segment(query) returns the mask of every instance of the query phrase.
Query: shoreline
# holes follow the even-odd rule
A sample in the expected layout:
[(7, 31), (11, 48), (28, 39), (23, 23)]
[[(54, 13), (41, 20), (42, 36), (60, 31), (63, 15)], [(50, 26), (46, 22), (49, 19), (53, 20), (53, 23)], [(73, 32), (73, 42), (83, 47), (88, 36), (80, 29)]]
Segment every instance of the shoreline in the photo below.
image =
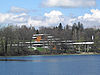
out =
[(89, 53), (83, 52), (79, 53), (70, 54), (66, 53), (61, 54), (49, 55), (42, 55), (45, 56), (54, 56), (63, 55), (61, 56), (66, 55), (100, 55), (100, 53), (92, 52), (87, 52)]
[[(92, 52), (80, 52), (80, 53), (68, 54), (69, 55), (97, 55), (98, 54), (99, 56), (100, 53)], [(65, 55), (66, 55), (66, 53), (62, 54)]]
[(92, 52), (83, 52), (79, 53), (75, 53), (71, 54), (67, 53), (59, 54), (51, 54), (39, 55), (27, 55), (15, 56), (0, 56), (1, 57), (20, 57), (25, 56), (23, 57), (27, 56), (25, 57), (30, 56), (54, 56), (63, 55), (61, 56), (66, 55), (100, 55), (100, 53)]

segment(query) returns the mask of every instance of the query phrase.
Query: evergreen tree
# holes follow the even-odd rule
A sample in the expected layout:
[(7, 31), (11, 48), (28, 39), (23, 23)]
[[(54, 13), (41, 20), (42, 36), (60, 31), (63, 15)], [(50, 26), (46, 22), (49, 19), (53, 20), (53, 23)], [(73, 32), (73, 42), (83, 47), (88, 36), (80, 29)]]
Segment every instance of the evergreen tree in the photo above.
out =
[(62, 30), (63, 28), (62, 24), (60, 23), (58, 27), (59, 30)]
[(36, 30), (36, 34), (39, 34), (39, 30)]

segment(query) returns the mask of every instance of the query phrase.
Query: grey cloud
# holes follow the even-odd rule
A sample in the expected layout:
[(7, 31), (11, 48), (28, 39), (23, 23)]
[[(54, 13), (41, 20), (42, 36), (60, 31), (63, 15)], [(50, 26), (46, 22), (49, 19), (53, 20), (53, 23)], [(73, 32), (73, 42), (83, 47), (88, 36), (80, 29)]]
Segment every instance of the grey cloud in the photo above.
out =
[(84, 7), (92, 7), (96, 5), (96, 1), (94, 0), (44, 0), (42, 3), (43, 6), (46, 7), (56, 7), (67, 8), (71, 8)]

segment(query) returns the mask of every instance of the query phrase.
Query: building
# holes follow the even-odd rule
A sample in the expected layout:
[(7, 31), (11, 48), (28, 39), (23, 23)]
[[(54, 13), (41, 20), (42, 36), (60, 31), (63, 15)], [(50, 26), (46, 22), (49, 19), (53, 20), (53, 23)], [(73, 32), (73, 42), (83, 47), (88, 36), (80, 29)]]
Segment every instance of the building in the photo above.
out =
[(81, 51), (82, 49), (87, 52), (91, 49), (91, 46), (95, 43), (93, 42), (76, 42), (72, 40), (61, 40), (60, 38), (56, 38), (53, 36), (49, 34), (34, 34), (32, 38), (33, 39), (32, 42), (26, 42), (26, 45), (27, 43), (30, 49), (30, 47), (34, 48), (38, 47), (42, 48), (46, 48), (51, 50), (53, 49), (64, 50), (62, 49), (70, 50), (74, 50)]

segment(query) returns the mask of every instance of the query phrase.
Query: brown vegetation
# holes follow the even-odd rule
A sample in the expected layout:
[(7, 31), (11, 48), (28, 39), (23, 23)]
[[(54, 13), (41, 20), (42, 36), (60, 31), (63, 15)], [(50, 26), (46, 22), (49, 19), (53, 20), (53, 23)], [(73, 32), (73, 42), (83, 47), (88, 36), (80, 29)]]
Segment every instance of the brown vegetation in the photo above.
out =
[[(6, 27), (1, 27), (0, 30), (0, 56), (11, 55), (23, 55), (38, 54), (42, 54), (41, 52), (37, 51), (31, 51), (29, 50), (27, 45), (24, 43), (27, 41), (32, 41), (32, 38), (33, 34), (37, 33), (41, 33), (50, 34), (58, 38), (60, 38), (60, 40), (73, 40), (78, 42), (79, 41), (94, 41), (95, 43), (93, 47), (90, 51), (93, 52), (100, 52), (100, 29), (88, 28), (84, 28), (82, 23), (78, 22), (78, 24), (74, 23), (72, 27), (68, 25), (67, 24), (64, 28), (61, 23), (60, 23), (58, 27), (40, 27), (39, 30), (35, 30), (35, 28), (33, 27), (27, 27), (24, 25), (20, 27), (11, 25), (9, 27), (9, 25)], [(58, 53), (63, 53), (61, 52), (65, 53), (64, 52), (66, 53), (68, 52), (70, 53), (74, 53), (74, 51), (69, 51), (62, 46), (64, 45), (61, 45), (62, 51), (58, 50)], [(92, 36), (94, 36), (94, 39), (91, 39)], [(14, 46), (14, 44), (17, 44), (17, 46)], [(52, 51), (51, 53), (54, 52), (55, 54), (55, 51)], [(49, 54), (50, 54), (50, 53), (46, 53)], [(43, 54), (45, 54), (44, 52)]]

